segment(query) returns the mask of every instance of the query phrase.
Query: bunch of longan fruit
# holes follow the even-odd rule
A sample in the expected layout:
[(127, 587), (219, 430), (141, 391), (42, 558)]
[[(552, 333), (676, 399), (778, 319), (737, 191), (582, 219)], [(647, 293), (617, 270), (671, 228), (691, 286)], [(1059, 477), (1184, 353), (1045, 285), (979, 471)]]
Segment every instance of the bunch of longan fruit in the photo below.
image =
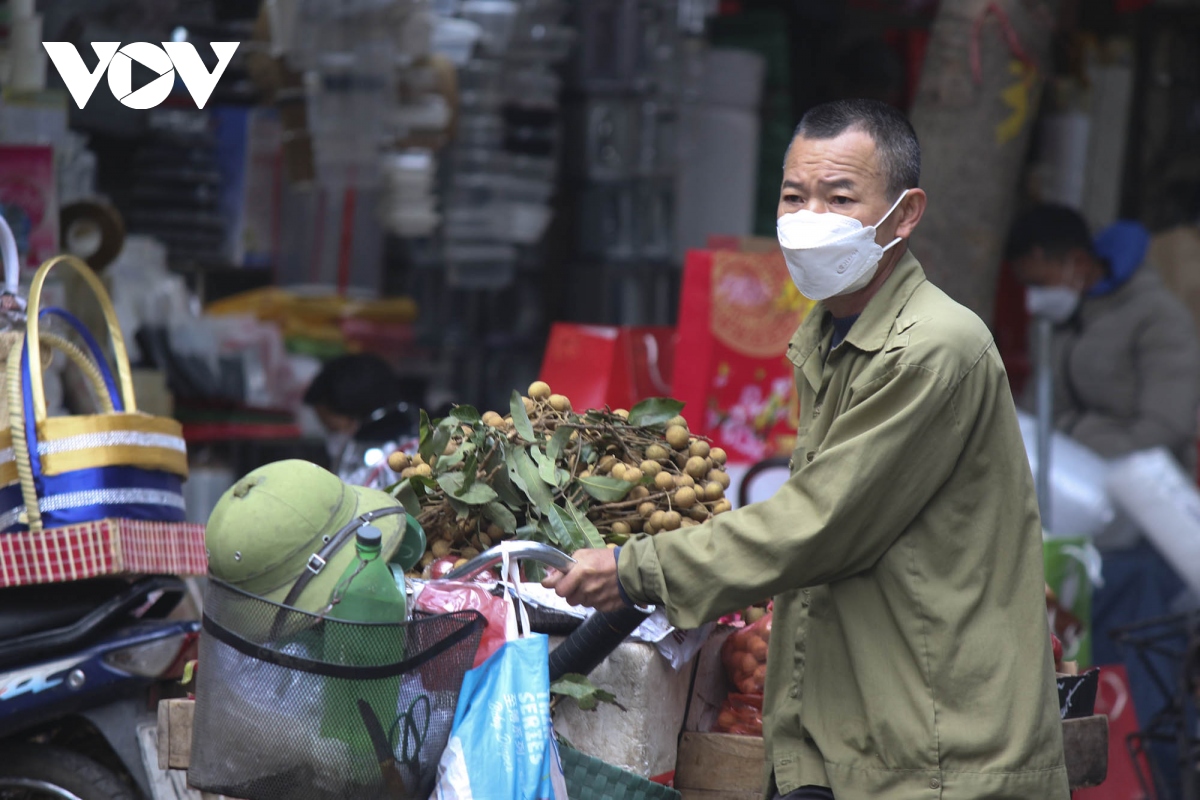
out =
[(611, 535), (626, 537), (633, 533), (644, 532), (650, 534), (693, 526), (731, 509), (732, 505), (725, 495), (731, 481), (724, 469), (727, 457), (724, 450), (690, 434), (685, 418), (678, 416), (668, 422), (663, 442), (648, 445), (642, 453), (642, 460), (636, 464), (626, 463), (609, 454), (596, 464), (595, 473), (638, 484), (631, 491), (624, 503), (599, 507), (604, 514), (599, 522), (607, 522)]
[[(535, 449), (544, 464), (551, 439), (564, 428), (571, 430), (570, 437), (557, 436), (555, 469), (571, 477), (552, 487), (557, 505), (582, 509), (610, 547), (622, 544), (634, 533), (652, 534), (694, 526), (732, 509), (726, 494), (731, 482), (725, 468), (727, 453), (702, 437), (692, 435), (683, 416), (650, 425), (630, 424), (630, 412), (624, 409), (575, 412), (568, 397), (553, 393), (549, 385), (539, 380), (529, 386), (527, 395), (519, 398), (530, 426), (514, 424), (513, 416), (486, 410), (474, 424), (464, 423), (449, 437), (443, 452), (426, 456), (398, 451), (389, 455), (388, 466), (403, 479), (425, 478), (418, 521), (426, 529), (429, 546), (420, 566), (426, 570), (461, 563), (497, 542), (513, 536), (491, 521), (483, 509), (473, 507), (465, 517), (430, 479), (464, 468), (465, 453), (476, 454), (465, 462), (477, 465), (476, 481), (491, 482), (495, 473), (484, 467), (485, 453), (520, 447)], [(586, 481), (591, 476), (605, 476), (633, 485), (623, 496), (609, 483), (598, 489)], [(522, 409), (514, 396), (512, 410), (520, 417)], [(511, 510), (520, 521), (525, 513), (515, 505)], [(535, 441), (526, 441), (531, 431)]]

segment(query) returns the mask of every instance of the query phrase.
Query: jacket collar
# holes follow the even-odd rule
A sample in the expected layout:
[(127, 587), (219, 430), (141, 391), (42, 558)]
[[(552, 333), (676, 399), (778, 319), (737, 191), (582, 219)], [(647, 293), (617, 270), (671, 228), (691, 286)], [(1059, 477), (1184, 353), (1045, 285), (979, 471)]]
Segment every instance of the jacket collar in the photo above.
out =
[[(922, 268), (911, 252), (906, 250), (890, 275), (855, 322), (844, 341), (863, 352), (876, 352), (882, 348), (896, 320), (917, 288), (926, 278)], [(821, 301), (812, 308), (789, 344), (788, 355), (794, 364), (803, 367), (824, 339), (827, 331), (826, 318), (829, 312)]]

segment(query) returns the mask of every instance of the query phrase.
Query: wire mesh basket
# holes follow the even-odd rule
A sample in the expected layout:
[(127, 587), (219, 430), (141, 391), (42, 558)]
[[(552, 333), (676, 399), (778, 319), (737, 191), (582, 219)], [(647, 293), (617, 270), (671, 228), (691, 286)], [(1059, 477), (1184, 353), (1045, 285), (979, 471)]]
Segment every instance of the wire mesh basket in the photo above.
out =
[(395, 623), (357, 623), (327, 619), (264, 600), (211, 578), (206, 590), (197, 682), (193, 742), (188, 782), (197, 789), (249, 800), (427, 799), (434, 787), (438, 761), (449, 737), (463, 676), (470, 667), (483, 630), (483, 617), (472, 610)]

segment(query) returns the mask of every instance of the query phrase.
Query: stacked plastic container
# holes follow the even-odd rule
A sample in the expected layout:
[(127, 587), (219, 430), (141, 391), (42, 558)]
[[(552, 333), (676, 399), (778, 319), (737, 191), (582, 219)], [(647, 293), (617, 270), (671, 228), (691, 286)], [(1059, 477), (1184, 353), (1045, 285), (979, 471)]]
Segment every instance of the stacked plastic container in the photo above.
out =
[(391, 152), (402, 118), (399, 87), (403, 69), (429, 48), (430, 28), (425, 0), (268, 0), (274, 50), (286, 56), (289, 67), (302, 74), (315, 177), (311, 185), (288, 187), (281, 200), (283, 217), (290, 222), (281, 230), (280, 279), (281, 283), (333, 285), (341, 292), (354, 288), (375, 292), (381, 285), (384, 229), (411, 235), (427, 234), (437, 223), (431, 185), (434, 168), (429, 157), (404, 158)]
[(439, 16), (433, 35), (434, 48), (458, 61), (459, 111), (453, 143), (444, 153), (443, 194), (444, 222), (440, 243), (448, 287), (458, 289), (500, 289), (512, 284), (523, 249), (541, 242), (552, 216), (551, 202), (558, 176), (561, 81), (554, 68), (569, 55), (575, 32), (564, 23), (570, 5), (564, 0), (443, 0), (434, 5)]
[(693, 0), (579, 0), (576, 12), (581, 39), (573, 72), (570, 110), (570, 171), (582, 186), (578, 215), (580, 271), (606, 274), (606, 322), (632, 323), (660, 321), (665, 303), (649, 308), (648, 299), (670, 294), (676, 246), (675, 212), (679, 151), (681, 103), (700, 90), (695, 79), (702, 74), (702, 33), (707, 4)]

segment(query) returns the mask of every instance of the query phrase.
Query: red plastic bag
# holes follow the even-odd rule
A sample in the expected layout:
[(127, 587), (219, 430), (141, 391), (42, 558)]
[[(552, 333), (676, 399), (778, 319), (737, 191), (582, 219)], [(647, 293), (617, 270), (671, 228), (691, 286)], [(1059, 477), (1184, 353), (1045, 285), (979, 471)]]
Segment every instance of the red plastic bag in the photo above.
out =
[(772, 614), (768, 613), (759, 621), (747, 626), (728, 637), (722, 646), (721, 656), (730, 684), (741, 694), (762, 694), (764, 689), (767, 657), (772, 620)]
[(414, 608), (418, 611), (435, 614), (475, 609), (484, 615), (486, 626), (476, 653), (473, 667), (478, 667), (506, 642), (506, 625), (507, 601), (503, 596), (497, 597), (491, 593), (491, 587), (479, 583), (442, 580), (428, 583), (417, 597)]
[(762, 717), (763, 694), (741, 694), (731, 693), (727, 697), (719, 713), (713, 732), (751, 736), (763, 736)]

